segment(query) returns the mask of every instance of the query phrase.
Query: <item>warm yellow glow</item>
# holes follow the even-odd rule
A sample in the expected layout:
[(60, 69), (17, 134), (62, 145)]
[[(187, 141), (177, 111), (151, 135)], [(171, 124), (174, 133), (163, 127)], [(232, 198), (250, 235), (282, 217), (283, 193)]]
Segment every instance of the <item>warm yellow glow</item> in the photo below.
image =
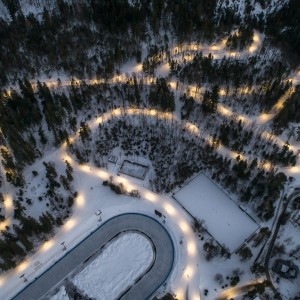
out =
[(196, 125), (189, 122), (186, 122), (185, 127), (190, 133), (199, 134), (200, 132), (200, 130)]
[(141, 64), (137, 64), (134, 68), (134, 72), (141, 72), (142, 70), (142, 64), (140, 63)]
[(19, 273), (24, 272), (29, 265), (29, 259), (23, 262), (19, 265), (17, 266), (16, 271), (17, 272)]
[(79, 207), (77, 208), (81, 208), (84, 207), (85, 203), (85, 199), (83, 195), (83, 194), (80, 193), (80, 195), (79, 193), (76, 199), (76, 205)]
[(164, 207), (164, 208), (167, 212), (169, 215), (173, 216), (177, 215), (177, 211), (176, 210), (171, 204), (167, 203), (165, 203), (163, 207)]
[(157, 202), (158, 200), (157, 196), (153, 193), (146, 191), (144, 195), (144, 198), (152, 202)]
[(174, 81), (170, 81), (169, 83), (172, 89), (176, 89), (177, 83)]
[(237, 52), (231, 52), (228, 54), (232, 57), (236, 56), (237, 54)]
[(251, 93), (251, 89), (248, 87), (244, 87), (246, 88), (242, 88), (241, 91), (242, 94), (250, 94)]
[(187, 245), (188, 253), (190, 255), (194, 256), (196, 254), (197, 250), (197, 249), (196, 245), (194, 241), (189, 241)]
[(190, 278), (194, 275), (195, 271), (195, 268), (193, 266), (189, 265), (190, 266), (187, 266), (184, 272), (183, 276), (188, 279), (189, 278)]
[(79, 165), (79, 169), (84, 172), (89, 173), (92, 171), (90, 166), (86, 165)]
[(6, 226), (10, 226), (11, 222), (11, 219), (10, 218), (6, 218), (8, 219), (4, 219), (6, 220), (0, 223), (0, 231), (7, 229), (6, 228)]
[(179, 223), (181, 230), (185, 233), (187, 233), (189, 228), (189, 226), (186, 221), (182, 221)]
[(210, 50), (215, 51), (221, 50), (220, 49), (220, 47), (216, 45), (214, 45), (210, 47)]
[(43, 252), (45, 252), (53, 247), (55, 244), (54, 240), (50, 240), (48, 241), (47, 241), (42, 245), (41, 250)]
[(64, 152), (61, 156), (62, 160), (67, 161), (71, 164), (75, 161), (73, 159), (68, 153)]
[(250, 46), (248, 50), (250, 53), (254, 53), (257, 49), (257, 46), (255, 45), (251, 45), (253, 46)]
[(176, 299), (181, 300), (185, 299), (184, 294), (184, 290), (182, 288), (178, 288), (175, 292), (176, 296)]
[(97, 174), (95, 175), (99, 177), (103, 180), (107, 180), (109, 178), (109, 174), (106, 172), (102, 170), (98, 170), (94, 171), (94, 174)]
[(64, 228), (64, 231), (69, 231), (74, 228), (77, 223), (77, 220), (75, 218), (71, 218), (73, 219), (68, 220), (65, 224), (63, 228)]
[(268, 114), (264, 113), (265, 114), (261, 114), (257, 119), (256, 123), (259, 124), (263, 124), (271, 120), (273, 116), (272, 114)]
[(0, 287), (3, 286), (6, 281), (6, 277), (0, 277)]
[(292, 174), (300, 174), (300, 166), (294, 166), (296, 167), (292, 167), (287, 170)]
[(225, 96), (226, 94), (226, 93), (225, 89), (220, 89), (219, 94), (221, 96)]
[(112, 113), (113, 116), (120, 116), (122, 114), (122, 110), (120, 109), (115, 109)]
[(13, 200), (12, 195), (8, 194), (4, 196), (4, 205), (6, 210), (12, 210), (14, 208), (13, 204)]
[(149, 115), (153, 116), (157, 115), (157, 111), (155, 110), (150, 110), (149, 113)]
[(198, 294), (194, 293), (195, 294), (191, 295), (191, 300), (200, 300), (200, 296)]
[(219, 113), (225, 116), (229, 117), (233, 115), (232, 111), (228, 108), (223, 105), (218, 105), (217, 109)]

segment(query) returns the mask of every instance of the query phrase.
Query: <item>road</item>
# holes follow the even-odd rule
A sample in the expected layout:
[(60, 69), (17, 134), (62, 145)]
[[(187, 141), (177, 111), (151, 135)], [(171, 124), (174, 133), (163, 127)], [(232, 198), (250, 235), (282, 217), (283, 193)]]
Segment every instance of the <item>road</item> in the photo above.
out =
[(273, 234), (266, 254), (264, 265), (265, 267), (267, 280), (271, 283), (271, 287), (273, 290), (275, 294), (277, 294), (279, 298), (280, 299), (281, 299), (280, 295), (278, 295), (278, 291), (274, 285), (270, 274), (269, 263), (273, 249), (280, 227), (282, 224), (282, 219), (284, 218), (286, 210), (291, 200), (292, 200), (296, 197), (299, 196), (299, 190), (294, 190), (294, 192), (290, 194), (288, 198), (284, 203), (282, 207), (281, 212), (277, 220)]
[(125, 300), (130, 299), (143, 300), (151, 296), (167, 279), (173, 267), (174, 257), (174, 248), (172, 240), (169, 234), (163, 226), (156, 220), (148, 216), (140, 214), (129, 213), (116, 216), (106, 222), (82, 242), (70, 251), (50, 268), (13, 298), (15, 300), (25, 300), (32, 299), (36, 300), (42, 298), (47, 292), (56, 287), (80, 265), (88, 259), (97, 251), (102, 248), (110, 241), (120, 233), (130, 231), (137, 231), (143, 234), (151, 241), (154, 251), (154, 261), (152, 266), (148, 272), (122, 295), (120, 299)]

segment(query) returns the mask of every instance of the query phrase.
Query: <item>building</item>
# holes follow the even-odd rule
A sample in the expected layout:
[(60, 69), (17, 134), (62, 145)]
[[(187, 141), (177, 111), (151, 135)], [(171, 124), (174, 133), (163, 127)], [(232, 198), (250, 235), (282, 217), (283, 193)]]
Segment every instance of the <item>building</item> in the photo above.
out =
[(277, 273), (281, 276), (288, 279), (293, 279), (297, 277), (299, 270), (298, 266), (296, 265), (290, 260), (277, 259), (274, 264), (272, 268), (273, 271)]

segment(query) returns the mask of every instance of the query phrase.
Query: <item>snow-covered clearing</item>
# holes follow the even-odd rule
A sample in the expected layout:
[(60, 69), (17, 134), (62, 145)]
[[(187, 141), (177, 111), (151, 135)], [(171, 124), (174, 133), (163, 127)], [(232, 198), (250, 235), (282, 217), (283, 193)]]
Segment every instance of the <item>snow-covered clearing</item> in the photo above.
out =
[(93, 261), (82, 271), (74, 277), (73, 282), (76, 286), (90, 296), (96, 299), (115, 299), (123, 292), (135, 282), (135, 280), (145, 272), (151, 264), (154, 257), (151, 244), (147, 239), (147, 238), (137, 233), (128, 233), (118, 238), (114, 241)]
[(200, 220), (204, 220), (208, 231), (221, 245), (225, 245), (229, 248), (231, 252), (235, 251), (249, 236), (257, 230), (259, 226), (244, 212), (217, 186), (209, 179), (204, 174), (200, 174), (188, 184), (176, 193), (174, 196), (192, 215)]

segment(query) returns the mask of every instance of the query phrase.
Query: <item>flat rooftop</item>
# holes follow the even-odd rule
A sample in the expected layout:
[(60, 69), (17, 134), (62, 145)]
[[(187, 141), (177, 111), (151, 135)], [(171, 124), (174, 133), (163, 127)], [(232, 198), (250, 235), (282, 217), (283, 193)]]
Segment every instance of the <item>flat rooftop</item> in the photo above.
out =
[(210, 179), (202, 173), (195, 178), (176, 193), (174, 194), (174, 198), (179, 201), (188, 212), (196, 218), (203, 220), (209, 233), (217, 240), (219, 244), (224, 245), (229, 248), (231, 253), (235, 251), (245, 240), (259, 228), (259, 225), (232, 200)]

